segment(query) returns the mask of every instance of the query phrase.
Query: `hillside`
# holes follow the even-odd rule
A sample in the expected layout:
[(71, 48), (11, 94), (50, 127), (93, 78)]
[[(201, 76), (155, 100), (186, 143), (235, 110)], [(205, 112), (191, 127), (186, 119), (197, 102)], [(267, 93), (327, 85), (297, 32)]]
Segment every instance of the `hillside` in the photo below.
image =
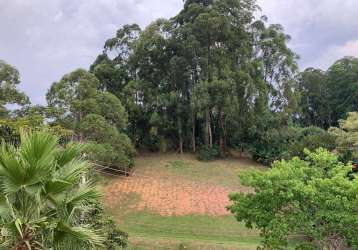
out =
[(229, 201), (227, 197), (230, 192), (239, 191), (250, 191), (240, 185), (238, 173), (254, 169), (259, 170), (264, 169), (247, 159), (233, 158), (219, 160), (207, 163), (197, 161), (193, 155), (187, 154), (182, 155), (172, 154), (146, 154), (136, 158), (136, 164), (131, 176), (127, 177), (114, 176), (118, 174), (114, 172), (106, 176), (104, 188), (105, 194), (104, 200), (108, 210), (115, 218), (122, 229), (129, 233), (130, 249), (255, 249), (259, 241), (257, 232), (248, 230), (242, 225), (236, 222), (232, 215), (227, 212), (225, 208)]

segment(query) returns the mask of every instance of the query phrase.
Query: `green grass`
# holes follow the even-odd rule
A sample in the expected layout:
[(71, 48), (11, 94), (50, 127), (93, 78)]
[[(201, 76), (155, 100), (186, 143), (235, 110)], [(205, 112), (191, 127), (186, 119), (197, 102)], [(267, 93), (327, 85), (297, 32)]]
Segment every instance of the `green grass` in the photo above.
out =
[(199, 242), (221, 246), (237, 246), (244, 245), (255, 248), (260, 240), (256, 232), (247, 230), (244, 225), (240, 224), (231, 216), (226, 216), (216, 217), (193, 215), (187, 216), (174, 216), (166, 217), (150, 213), (151, 212), (137, 212), (124, 217), (117, 215), (122, 229), (132, 235), (138, 238), (138, 237), (152, 239), (171, 239), (188, 245), (192, 242)]
[(256, 250), (258, 246), (244, 243), (237, 243), (233, 245), (227, 243), (223, 244), (203, 241), (190, 241), (184, 239), (182, 240), (176, 240), (165, 238), (153, 238), (135, 237), (131, 242), (128, 248), (130, 250)]
[(246, 158), (236, 158), (234, 157), (207, 162), (198, 161), (194, 155), (188, 154), (179, 155), (177, 154), (150, 154), (150, 155), (138, 158), (136, 161), (135, 169), (144, 170), (149, 170), (154, 172), (164, 172), (169, 175), (194, 181), (206, 183), (211, 183), (240, 191), (242, 187), (239, 178), (239, 174), (246, 171), (260, 170), (262, 171), (266, 169), (258, 164)]

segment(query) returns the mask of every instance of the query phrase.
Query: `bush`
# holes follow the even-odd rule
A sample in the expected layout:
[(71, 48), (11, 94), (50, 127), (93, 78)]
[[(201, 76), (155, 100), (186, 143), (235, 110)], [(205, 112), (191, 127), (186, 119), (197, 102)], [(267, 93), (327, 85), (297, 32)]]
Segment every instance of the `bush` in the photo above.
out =
[(332, 134), (327, 131), (317, 127), (312, 126), (306, 128), (298, 129), (297, 134), (294, 141), (289, 145), (289, 158), (296, 156), (300, 157), (302, 160), (305, 156), (303, 152), (305, 148), (310, 150), (314, 150), (318, 148), (323, 148), (327, 149), (331, 152), (335, 147), (335, 138)]
[(99, 204), (95, 204), (95, 208), (91, 212), (87, 214), (85, 218), (85, 222), (89, 225), (95, 230), (99, 232), (104, 236), (105, 240), (105, 244), (106, 250), (115, 250), (121, 248), (127, 248), (128, 234), (120, 230), (117, 225), (113, 219), (105, 215), (102, 206)]
[(284, 127), (280, 129), (270, 129), (264, 132), (259, 136), (255, 138), (250, 149), (251, 154), (253, 159), (258, 162), (265, 165), (269, 165), (276, 160), (283, 159), (288, 159), (290, 155), (288, 151), (290, 143), (294, 141), (297, 135), (297, 129), (293, 127)]
[(208, 161), (220, 158), (222, 158), (224, 154), (223, 153), (220, 148), (221, 147), (215, 146), (214, 146), (211, 148), (207, 146), (203, 146), (200, 150), (197, 157), (199, 161)]
[(337, 150), (339, 154), (341, 159), (346, 162), (358, 159), (358, 112), (352, 112), (348, 114), (347, 120), (339, 120), (339, 128), (330, 128), (330, 132), (335, 136), (336, 140)]
[(307, 156), (305, 161), (296, 157), (289, 161), (277, 161), (272, 165), (272, 169), (265, 171), (246, 172), (241, 175), (241, 183), (256, 191), (248, 193), (238, 193), (230, 195), (231, 204), (229, 208), (239, 222), (244, 222), (248, 228), (256, 228), (261, 231), (263, 249), (288, 249), (289, 238), (293, 235), (301, 235), (299, 245), (296, 249), (358, 249), (358, 238), (356, 233), (358, 229), (357, 210), (357, 201), (358, 179), (352, 178), (352, 168), (351, 164), (344, 165), (338, 161), (337, 156), (324, 149), (318, 149), (314, 152), (306, 151)]
[(88, 115), (84, 120), (81, 125), (81, 130), (84, 136), (88, 142), (86, 149), (90, 159), (97, 162), (109, 165), (118, 169), (124, 169), (133, 166), (133, 158), (135, 154), (135, 150), (129, 138), (126, 134), (119, 132), (117, 128), (107, 122), (103, 117), (96, 115)]
[(129, 168), (133, 166), (133, 157), (132, 159), (134, 153), (128, 153), (120, 147), (116, 147), (113, 145), (107, 143), (101, 144), (94, 142), (87, 142), (84, 152), (87, 154), (89, 159), (100, 164), (109, 166), (120, 170), (124, 170)]
[[(28, 134), (20, 132), (21, 144), (17, 147), (10, 144), (0, 145), (0, 192), (1, 202), (0, 225), (1, 232), (0, 243), (0, 249), (101, 249), (105, 242), (104, 238), (97, 230), (88, 227), (88, 223), (83, 223), (82, 218), (94, 208), (93, 204), (99, 203), (100, 196), (89, 175), (90, 164), (81, 158), (82, 145), (72, 143), (62, 146), (58, 143), (59, 138), (47, 132), (36, 132)], [(87, 176), (87, 180), (83, 184), (83, 176)]]
[(340, 149), (342, 150), (339, 150), (338, 155), (340, 161), (344, 163), (353, 162), (355, 160), (354, 155), (352, 150), (347, 150), (349, 149), (344, 150)]
[(305, 128), (291, 127), (287, 126), (280, 129), (271, 129), (261, 134), (254, 142), (251, 148), (251, 153), (254, 160), (265, 165), (270, 165), (276, 160), (285, 159), (289, 159), (295, 156), (299, 156), (302, 160), (305, 156), (304, 153), (304, 149), (314, 150), (318, 148), (325, 148), (330, 151), (335, 148), (335, 136), (325, 130), (314, 126)]

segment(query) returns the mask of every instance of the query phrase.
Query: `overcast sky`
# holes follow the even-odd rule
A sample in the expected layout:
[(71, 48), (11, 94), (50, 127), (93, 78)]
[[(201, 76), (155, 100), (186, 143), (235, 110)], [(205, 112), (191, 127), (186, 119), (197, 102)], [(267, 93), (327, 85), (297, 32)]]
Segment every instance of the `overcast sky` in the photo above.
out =
[[(58, 80), (65, 74), (79, 67), (88, 68), (102, 49), (105, 39), (114, 36), (116, 30), (122, 25), (130, 23), (137, 23), (144, 27), (156, 18), (163, 17), (169, 18), (177, 13), (183, 5), (183, 0), (0, 0), (0, 58), (17, 67), (21, 74), (22, 83), (20, 87), (29, 95), (34, 104), (45, 104), (45, 92), (53, 82)], [(267, 15), (270, 23), (280, 23), (285, 27), (286, 33), (292, 35), (291, 48), (302, 57), (299, 62), (302, 69), (310, 66), (319, 67), (325, 69), (337, 59), (346, 55), (358, 56), (358, 0), (259, 0), (263, 14)]]

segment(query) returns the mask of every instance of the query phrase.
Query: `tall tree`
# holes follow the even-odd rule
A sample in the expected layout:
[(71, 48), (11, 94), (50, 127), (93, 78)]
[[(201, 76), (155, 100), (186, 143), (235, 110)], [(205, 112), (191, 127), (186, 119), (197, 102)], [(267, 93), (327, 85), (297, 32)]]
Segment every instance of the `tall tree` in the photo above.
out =
[(262, 122), (259, 118), (264, 112), (279, 113), (287, 124), (296, 111), (297, 105), (297, 95), (294, 78), (297, 69), (296, 56), (287, 46), (289, 39), (280, 25), (271, 25), (267, 26), (264, 19), (256, 20), (254, 13), (258, 8), (255, 0), (231, 0), (215, 1), (185, 1), (183, 10), (176, 16), (169, 20), (159, 19), (141, 31), (137, 25), (127, 25), (117, 31), (117, 35), (106, 42), (104, 54), (100, 55), (91, 69), (105, 86), (112, 86), (107, 89), (121, 99), (129, 112), (129, 132), (137, 146), (148, 146), (152, 149), (171, 146), (181, 152), (188, 149), (195, 151), (197, 146), (205, 144), (209, 149), (218, 144), (222, 151), (227, 151), (227, 145), (236, 146), (248, 140), (255, 123)]
[(299, 119), (304, 126), (314, 125), (323, 128), (327, 128), (332, 124), (331, 117), (331, 110), (327, 108), (330, 104), (330, 100), (329, 91), (328, 81), (326, 73), (321, 70), (312, 68), (309, 68), (300, 74), (298, 85), (301, 96), (300, 104), (301, 110)]
[(5, 106), (7, 104), (17, 104), (21, 105), (28, 104), (29, 100), (27, 96), (23, 93), (18, 90), (17, 87), (20, 82), (20, 75), (17, 69), (12, 66), (1, 60), (0, 61), (0, 117), (7, 114), (7, 110)]
[[(126, 168), (132, 165), (132, 158), (134, 154), (134, 150), (128, 137), (124, 134), (127, 124), (127, 114), (119, 99), (114, 95), (101, 89), (99, 80), (93, 74), (81, 69), (80, 69), (64, 76), (60, 81), (53, 84), (47, 95), (48, 106), (57, 112), (54, 112), (54, 123), (74, 131), (80, 141), (95, 142), (90, 145), (95, 145), (90, 152), (93, 157), (103, 161), (108, 164), (118, 168)], [(105, 157), (99, 153), (104, 154), (107, 152), (113, 157)]]
[(334, 63), (329, 69), (327, 73), (328, 77), (330, 107), (332, 111), (332, 125), (336, 125), (339, 119), (345, 118), (346, 113), (358, 111), (358, 58), (350, 57), (346, 57)]

